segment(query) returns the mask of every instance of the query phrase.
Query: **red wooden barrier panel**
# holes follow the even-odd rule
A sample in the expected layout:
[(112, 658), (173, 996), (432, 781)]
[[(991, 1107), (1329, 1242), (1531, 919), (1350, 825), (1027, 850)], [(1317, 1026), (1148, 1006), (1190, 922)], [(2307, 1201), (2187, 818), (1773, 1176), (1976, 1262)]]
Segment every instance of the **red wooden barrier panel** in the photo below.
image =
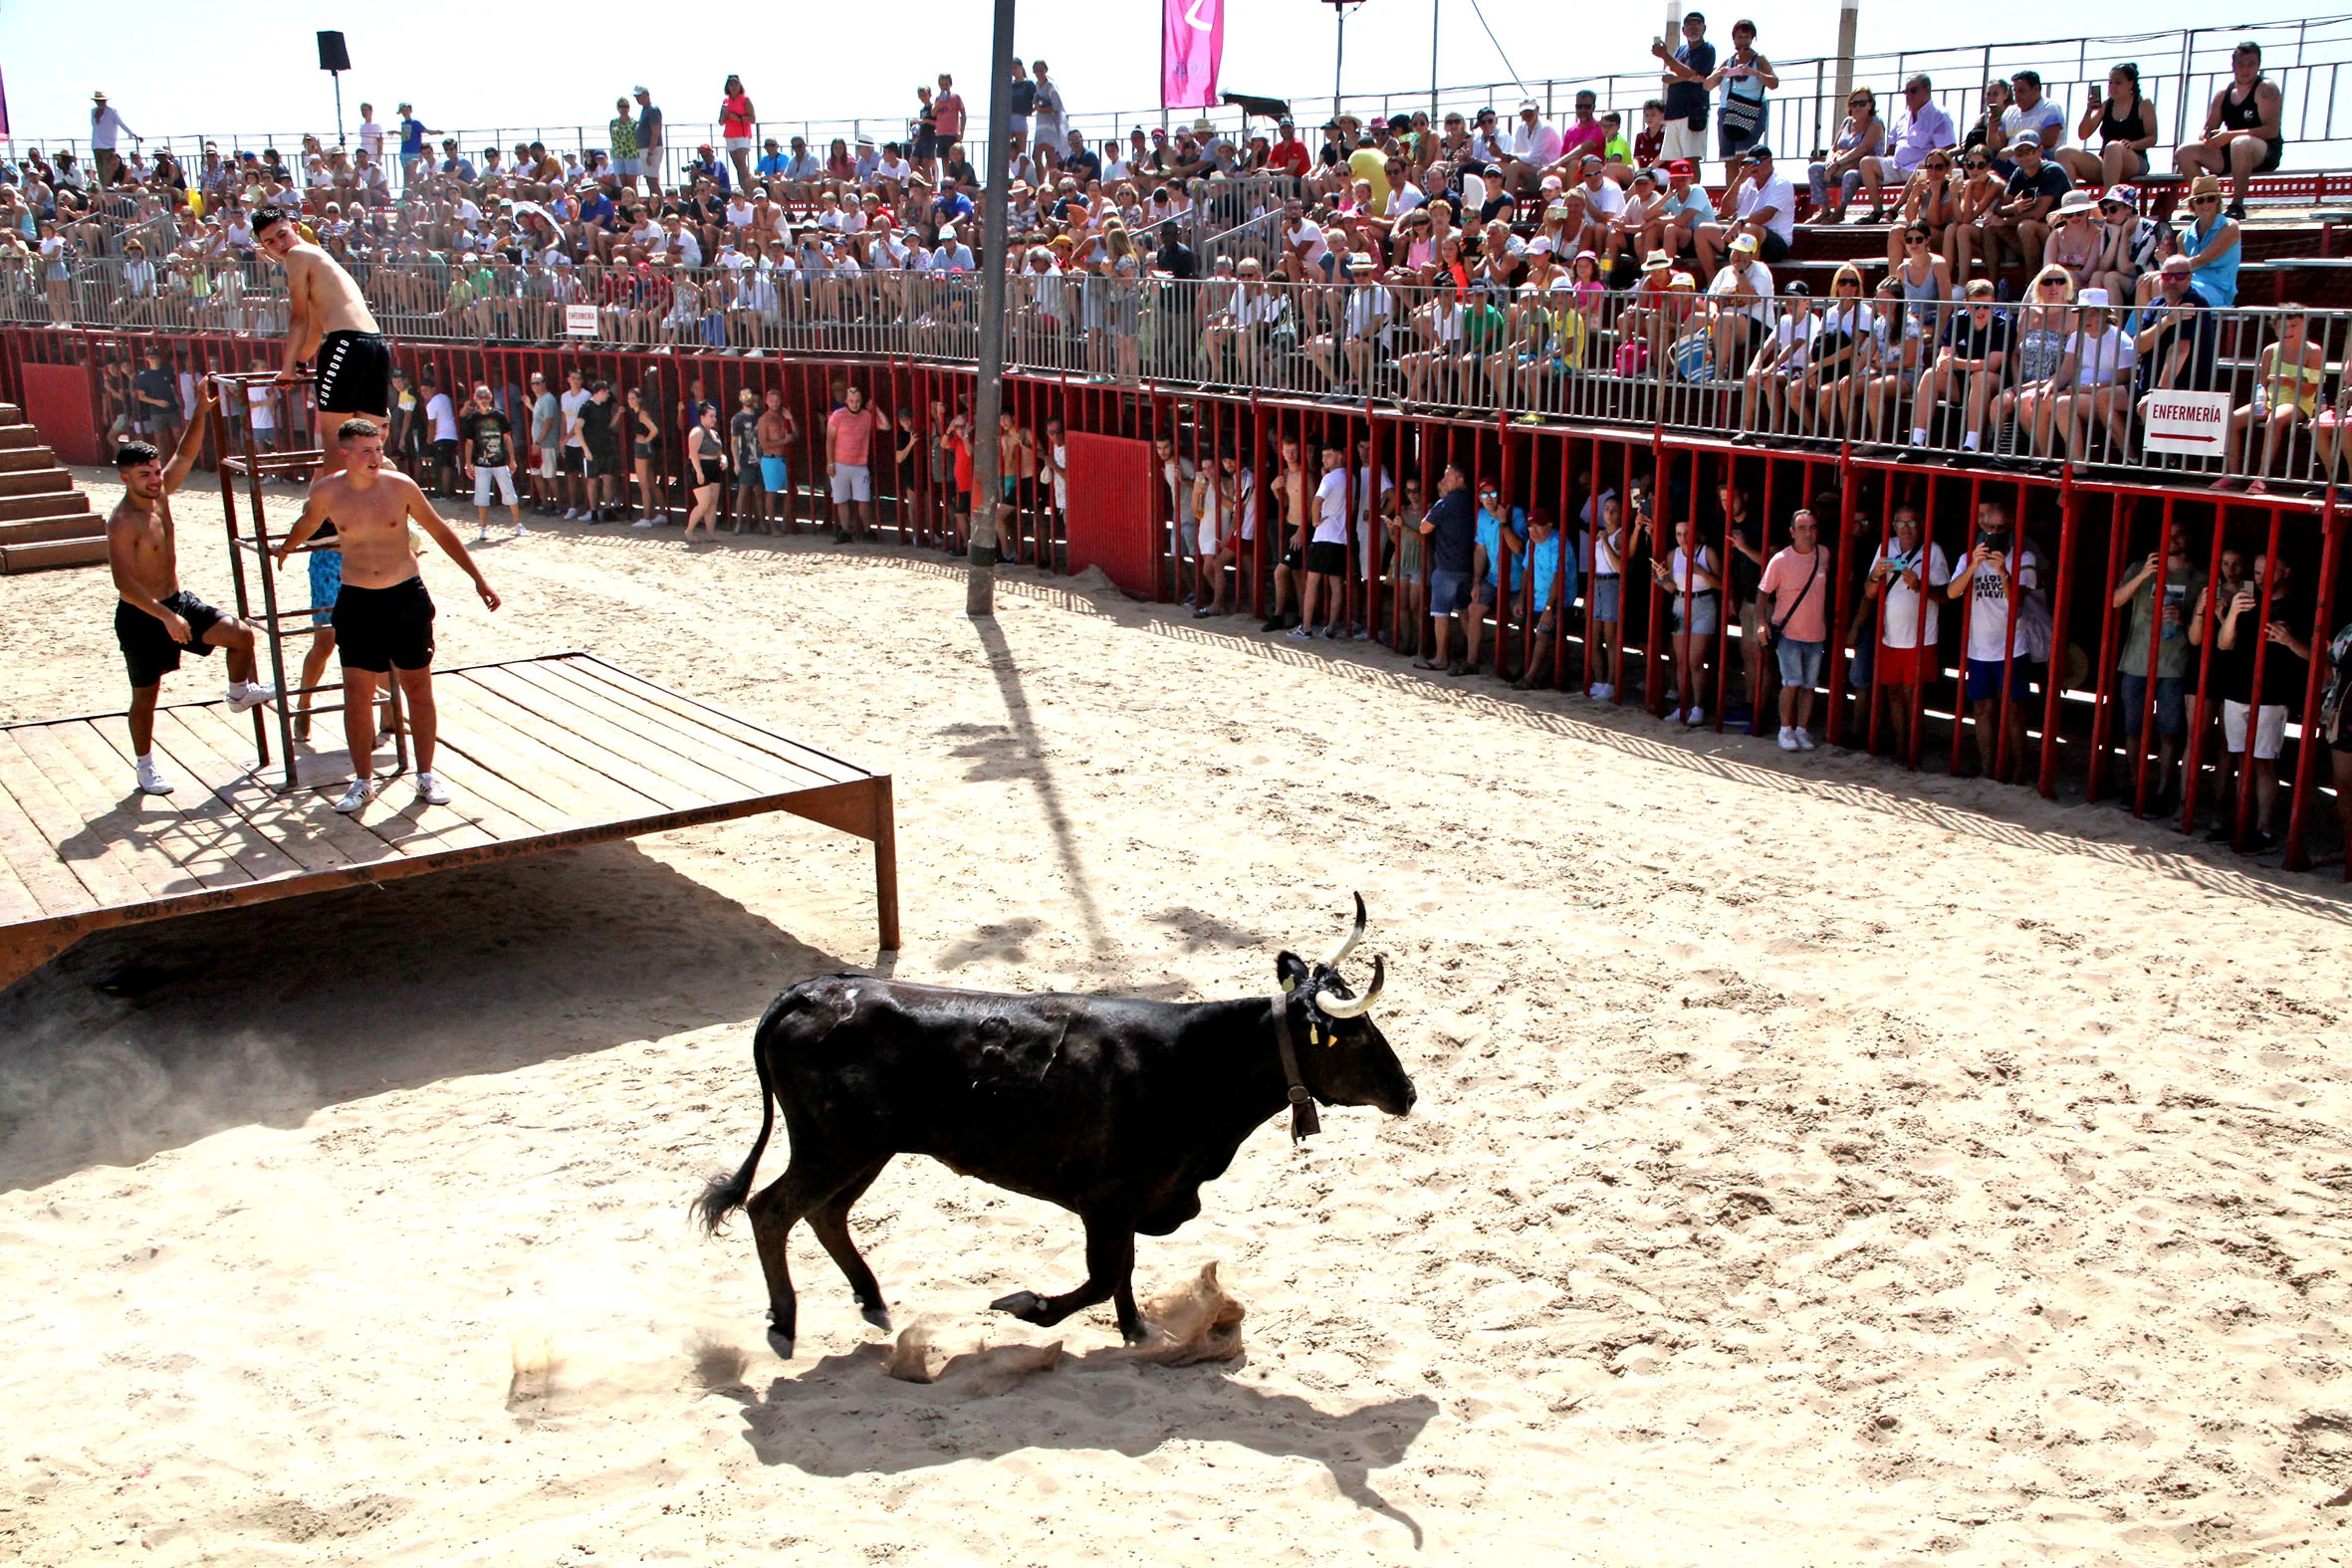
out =
[(101, 463), (100, 431), (94, 422), (91, 371), (87, 365), (32, 363), (21, 365), (23, 411), (28, 421), (40, 431), (42, 440), (66, 463), (88, 465)]
[(1158, 527), (1153, 506), (1156, 477), (1151, 441), (1070, 432), (1068, 437), (1068, 569), (1074, 573), (1096, 564), (1121, 590), (1140, 598), (1158, 598)]

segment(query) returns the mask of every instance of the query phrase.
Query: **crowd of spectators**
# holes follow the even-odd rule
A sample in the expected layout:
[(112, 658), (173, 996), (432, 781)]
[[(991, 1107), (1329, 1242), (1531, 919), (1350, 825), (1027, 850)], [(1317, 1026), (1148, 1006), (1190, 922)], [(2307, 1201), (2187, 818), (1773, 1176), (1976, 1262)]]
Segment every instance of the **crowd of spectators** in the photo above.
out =
[[(2280, 160), (2280, 101), (2249, 44), (2209, 111), (2208, 133), (2171, 155), (2189, 182), (2185, 225), (2151, 217), (2130, 184), (2150, 171), (2157, 115), (2126, 65), (2071, 128), (2031, 71), (1989, 85), (1974, 123), (1958, 127), (1919, 76), (1888, 117), (1858, 89), (1831, 146), (1801, 172), (1781, 167), (1767, 136), (1776, 74), (1744, 21), (1720, 55), (1694, 12), (1632, 128), (1582, 93), (1559, 123), (1531, 100), (1511, 112), (1329, 119), (1312, 145), (1288, 118), (1237, 138), (1203, 120), (1087, 144), (1043, 60), (1018, 71), (1009, 160), (1014, 308), (1024, 329), (1096, 344), (1106, 376), (1155, 346), (1203, 379), (1244, 382), (1289, 357), (1331, 390), (1437, 401), (1473, 385), (1539, 388), (1571, 369), (1639, 375), (1664, 358), (1689, 380), (1725, 383), (1742, 429), (2050, 456), (2114, 442), (2149, 392), (2218, 385), (2212, 312), (2234, 304), (2246, 179)], [(742, 78), (727, 77), (716, 105), (719, 143), (678, 148), (644, 86), (617, 98), (603, 148), (464, 147), (402, 106), (388, 129), (365, 105), (357, 146), (146, 158), (103, 102), (100, 168), (31, 152), (0, 167), (0, 237), (61, 313), (76, 251), (114, 259), (122, 304), (198, 295), (243, 326), (269, 286), (253, 257), (251, 213), (285, 203), (393, 318), (439, 312), (485, 341), (552, 336), (544, 312), (592, 302), (613, 340), (756, 350), (758, 319), (793, 295), (818, 310), (921, 311), (931, 295), (872, 291), (865, 276), (953, 278), (976, 270), (980, 192), (965, 104), (943, 73), (898, 142), (764, 136)], [(1565, 517), (1440, 462), (1396, 476), (1366, 449), (1279, 443), (1263, 477), (1230, 444), (1169, 435), (1160, 452), (1171, 546), (1196, 615), (1230, 614), (1264, 515), (1275, 564), (1266, 628), (1297, 636), (1390, 637), (1365, 610), (1374, 575), (1404, 596), (1394, 654), (1444, 672), (1551, 683), (1553, 630), (1577, 632), (1577, 687), (1612, 701), (1626, 682), (1626, 624), (1657, 594), (1661, 665), (1636, 674), (1677, 724), (1701, 725), (1718, 699), (1795, 752), (1811, 749), (1826, 671), (1850, 649), (1849, 690), (1878, 690), (1896, 748), (1908, 747), (1948, 604), (1966, 604), (1961, 701), (1980, 767), (2012, 778), (2024, 767), (2027, 699), (2048, 676), (2047, 556), (1988, 500), (1962, 546), (1925, 537), (1917, 512), (1899, 506), (1841, 562), (1813, 507), (1779, 518), (1777, 541), (1740, 484), (1704, 499), (1579, 476)], [(532, 505), (572, 520), (670, 522), (672, 476), (689, 528), (775, 529), (812, 490), (837, 540), (863, 536), (880, 502), (948, 495), (935, 542), (960, 549), (971, 514), (975, 433), (966, 407), (875, 409), (845, 380), (813, 431), (775, 393), (722, 408), (684, 360), (635, 384), (398, 385), (391, 445), (435, 492), (490, 507), (483, 452), (515, 450)], [(2161, 788), (2179, 787), (2186, 649), (2214, 636), (2228, 782), (2252, 792), (2257, 840), (2277, 829), (2275, 760), (2315, 632), (2290, 576), (2249, 560), (2226, 552), (2218, 585), (2184, 553), (2117, 585), (2132, 626), (2116, 674), (2131, 736), (2152, 704)], [(2263, 468), (2306, 427), (2331, 470), (2337, 456), (2326, 350), (2293, 313), (2281, 318), (2230, 439)], [(1067, 490), (1058, 422), (1030, 431), (1009, 415), (998, 432), (1003, 519), (1030, 518), (1033, 555), (1050, 554)], [(1780, 278), (1797, 222), (1891, 221), (1884, 275), (1841, 267), (1822, 302)], [(124, 433), (152, 429), (168, 399), (155, 364), (115, 378)], [(1533, 662), (1481, 642), (1499, 603), (1532, 631)], [(1147, 310), (1145, 285), (1199, 282), (1197, 303)], [(1251, 234), (1204, 258), (1204, 213)], [(266, 446), (282, 437), (260, 399), (243, 415)], [(2250, 650), (2269, 646), (2256, 692)]]

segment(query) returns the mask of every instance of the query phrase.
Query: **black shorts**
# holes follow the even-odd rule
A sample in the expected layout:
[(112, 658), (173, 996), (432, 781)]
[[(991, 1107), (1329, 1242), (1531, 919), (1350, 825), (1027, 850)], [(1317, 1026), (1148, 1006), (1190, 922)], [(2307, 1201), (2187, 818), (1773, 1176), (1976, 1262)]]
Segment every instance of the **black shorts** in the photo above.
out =
[(433, 462), (438, 466), (444, 468), (456, 468), (458, 458), (458, 442), (454, 440), (436, 439), (431, 444)]
[(585, 451), (581, 446), (565, 445), (560, 449), (559, 464), (559, 472), (569, 475), (582, 475), (585, 471)]
[(1295, 572), (1303, 567), (1303, 553), (1295, 547), (1283, 551), (1278, 563)]
[(125, 601), (118, 601), (116, 616), (117, 639), (123, 655), (130, 684), (134, 689), (157, 685), (162, 675), (179, 669), (183, 651), (209, 657), (215, 649), (203, 639), (206, 631), (227, 617), (188, 592), (181, 590), (158, 601), (189, 622), (190, 640), (182, 644), (172, 640), (160, 619)]
[(393, 366), (388, 342), (380, 335), (344, 330), (327, 333), (320, 344), (316, 389), (317, 407), (323, 412), (364, 414), (383, 420), (390, 409), (390, 379)]
[(374, 588), (343, 584), (337, 597), (331, 618), (343, 667), (381, 674), (391, 669), (416, 670), (428, 667), (434, 650), (433, 623), (436, 611), (420, 575), (388, 587)]
[(1311, 572), (1341, 577), (1346, 573), (1348, 561), (1348, 549), (1345, 543), (1317, 542), (1309, 543), (1306, 554), (1306, 569)]
[(583, 471), (586, 477), (592, 480), (613, 475), (619, 472), (619, 465), (613, 452), (589, 450), (586, 455)]

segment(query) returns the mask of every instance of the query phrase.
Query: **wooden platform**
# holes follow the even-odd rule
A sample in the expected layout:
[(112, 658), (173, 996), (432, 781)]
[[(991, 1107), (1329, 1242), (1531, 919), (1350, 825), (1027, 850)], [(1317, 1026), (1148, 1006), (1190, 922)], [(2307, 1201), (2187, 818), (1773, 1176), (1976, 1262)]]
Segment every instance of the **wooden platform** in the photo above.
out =
[[(449, 806), (424, 805), (406, 780), (388, 780), (364, 811), (344, 817), (331, 808), (351, 771), (341, 747), (305, 753), (304, 776), (320, 784), (284, 794), (254, 771), (254, 724), (217, 700), (168, 705), (157, 712), (155, 754), (179, 784), (167, 797), (136, 792), (124, 717), (113, 714), (0, 726), (0, 987), (12, 983), (95, 930), (756, 814), (786, 811), (873, 841), (881, 948), (898, 947), (891, 781), (581, 652), (436, 671), (440, 734), (436, 771), (456, 793)], [(341, 740), (340, 708), (318, 713), (317, 736)], [(179, 678), (186, 685), (215, 673), (200, 664)]]

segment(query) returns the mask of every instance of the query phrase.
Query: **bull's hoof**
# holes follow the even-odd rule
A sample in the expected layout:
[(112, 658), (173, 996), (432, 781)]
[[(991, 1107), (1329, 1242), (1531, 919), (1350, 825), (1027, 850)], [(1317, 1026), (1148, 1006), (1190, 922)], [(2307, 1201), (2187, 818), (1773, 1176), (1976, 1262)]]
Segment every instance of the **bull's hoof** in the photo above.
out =
[(1033, 1291), (1023, 1290), (1002, 1297), (991, 1303), (991, 1310), (1003, 1312), (1021, 1319), (1036, 1322), (1041, 1320), (1047, 1308), (1047, 1302)]
[(795, 1340), (793, 1336), (780, 1333), (771, 1326), (767, 1331), (767, 1339), (773, 1351), (782, 1359), (789, 1361), (795, 1356)]
[(1122, 1325), (1121, 1332), (1124, 1343), (1131, 1346), (1144, 1343), (1150, 1336), (1149, 1326), (1139, 1323), (1131, 1328)]
[(877, 1304), (861, 1307), (860, 1316), (870, 1325), (885, 1332), (891, 1331), (892, 1325), (888, 1310), (885, 1305)]

